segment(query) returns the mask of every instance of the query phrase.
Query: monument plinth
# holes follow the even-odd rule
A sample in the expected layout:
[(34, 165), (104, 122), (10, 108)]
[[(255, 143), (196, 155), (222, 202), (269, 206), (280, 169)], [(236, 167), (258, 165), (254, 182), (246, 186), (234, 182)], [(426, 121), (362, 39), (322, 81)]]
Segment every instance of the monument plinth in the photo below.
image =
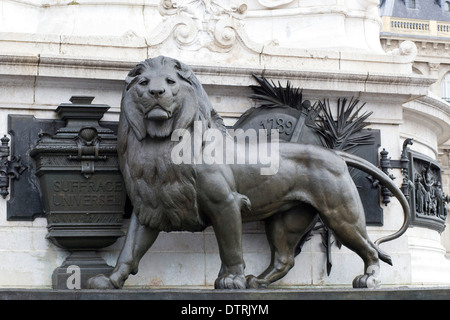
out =
[(79, 268), (82, 288), (87, 278), (99, 272), (109, 272), (113, 269), (95, 252), (100, 249), (109, 246), (124, 234), (121, 229), (126, 196), (123, 180), (119, 170), (116, 152), (116, 138), (113, 131), (99, 126), (99, 121), (110, 106), (91, 104), (93, 97), (71, 97), (72, 104), (60, 104), (56, 110), (60, 118), (66, 122), (66, 126), (62, 127), (53, 135), (42, 133), (37, 144), (30, 154), (36, 161), (36, 174), (39, 178), (48, 230), (47, 238), (56, 245), (67, 250), (71, 253), (60, 267), (55, 270), (53, 276), (53, 288), (67, 289), (66, 281), (75, 268)]

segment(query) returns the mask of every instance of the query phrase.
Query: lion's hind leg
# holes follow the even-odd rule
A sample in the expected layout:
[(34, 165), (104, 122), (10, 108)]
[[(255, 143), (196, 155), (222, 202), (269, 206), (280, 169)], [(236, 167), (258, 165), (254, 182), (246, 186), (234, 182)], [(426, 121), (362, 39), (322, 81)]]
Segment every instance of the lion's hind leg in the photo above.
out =
[(247, 286), (250, 288), (263, 288), (280, 279), (285, 276), (294, 265), (295, 261), (295, 250), (297, 245), (305, 233), (309, 231), (315, 225), (317, 212), (314, 208), (306, 204), (302, 204), (294, 208), (284, 212), (275, 214), (265, 221), (266, 235), (270, 245), (271, 251), (271, 260), (270, 264), (263, 273), (256, 277), (251, 275), (247, 276)]
[(336, 238), (345, 246), (360, 256), (364, 263), (365, 274), (356, 277), (353, 282), (353, 288), (377, 288), (380, 283), (380, 267), (379, 265), (380, 255), (382, 256), (382, 260), (389, 263), (390, 259), (387, 255), (381, 252), (377, 247), (369, 238), (366, 229), (364, 213), (361, 214), (347, 206), (345, 211), (340, 210), (340, 212), (334, 211), (327, 214), (321, 213), (320, 215), (323, 221), (333, 232)]

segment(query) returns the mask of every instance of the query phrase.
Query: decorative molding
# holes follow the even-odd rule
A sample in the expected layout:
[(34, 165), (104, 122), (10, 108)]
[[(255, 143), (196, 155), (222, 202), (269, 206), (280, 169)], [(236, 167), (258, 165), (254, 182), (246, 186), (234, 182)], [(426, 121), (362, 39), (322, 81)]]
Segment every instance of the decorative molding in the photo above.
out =
[(420, 122), (429, 121), (433, 122), (428, 126), (433, 129), (433, 131), (437, 133), (438, 141), (437, 140), (438, 145), (445, 143), (448, 136), (450, 136), (450, 104), (437, 97), (434, 97), (429, 94), (403, 104), (403, 108), (406, 116), (414, 116)]
[(406, 36), (402, 37), (398, 35), (393, 35), (382, 33), (380, 37), (382, 47), (387, 51), (391, 51), (396, 50), (400, 43), (404, 42), (406, 38), (407, 39), (414, 43), (417, 49), (417, 54), (415, 62), (427, 62), (427, 63), (431, 60), (435, 61), (435, 60), (442, 64), (441, 65), (450, 63), (450, 43), (449, 39), (415, 39), (415, 38)]
[(149, 39), (150, 44), (155, 41), (160, 42), (164, 36), (167, 37), (172, 33), (177, 44), (181, 47), (188, 47), (189, 50), (197, 50), (204, 47), (212, 51), (228, 52), (232, 48), (236, 41), (236, 28), (240, 27), (235, 20), (240, 20), (244, 18), (247, 7), (246, 3), (235, 4), (232, 2), (221, 0), (214, 0), (206, 2), (199, 0), (164, 0), (160, 3), (159, 12), (164, 17), (163, 24), (169, 25), (160, 29), (166, 32), (160, 37)]
[(433, 229), (441, 233), (445, 228), (445, 222), (447, 218), (448, 212), (446, 204), (450, 202), (450, 197), (444, 194), (442, 187), (441, 169), (438, 162), (422, 154), (409, 150), (409, 174), (411, 182), (412, 196), (410, 199), (411, 215), (411, 225)]
[(440, 63), (435, 63), (429, 62), (428, 64), (430, 72), (438, 72), (440, 68)]
[[(429, 77), (418, 75), (401, 75), (361, 72), (331, 71), (296, 70), (283, 68), (268, 68), (264, 70), (264, 74), (268, 77), (279, 79), (290, 79), (294, 81), (301, 81), (310, 80), (324, 82), (329, 82), (334, 80), (352, 85), (366, 85), (367, 89), (369, 84), (387, 86), (392, 85), (396, 87), (403, 86), (410, 92), (415, 92), (418, 96), (422, 96), (426, 95), (429, 86), (437, 80), (433, 77)], [(83, 74), (84, 78), (89, 78), (89, 75), (83, 72), (87, 70), (103, 70), (107, 73), (110, 71), (114, 72), (114, 76), (108, 77), (107, 79), (122, 81), (130, 67), (134, 66), (140, 61), (117, 61), (63, 57), (43, 56), (37, 57), (0, 55), (0, 74), (4, 74), (1, 69), (4, 64), (11, 64), (15, 63), (16, 70), (24, 66), (42, 67), (46, 66), (50, 68), (59, 70), (59, 74), (64, 74), (71, 78), (70, 71), (77, 69), (77, 74)], [(261, 67), (215, 66), (196, 64), (192, 64), (191, 66), (196, 74), (200, 77), (218, 78), (222, 84), (227, 84), (227, 77), (251, 79), (251, 73), (260, 74), (262, 71)], [(42, 69), (38, 76), (52, 76), (52, 74), (47, 74)], [(29, 76), (37, 76), (35, 72), (28, 74), (10, 74)], [(396, 90), (392, 92), (388, 89), (385, 93), (403, 93)], [(357, 91), (371, 91), (358, 89)]]
[(398, 34), (435, 37), (450, 38), (450, 22), (444, 21), (426, 20), (406, 18), (393, 17), (387, 16), (382, 16), (383, 26), (383, 32)]

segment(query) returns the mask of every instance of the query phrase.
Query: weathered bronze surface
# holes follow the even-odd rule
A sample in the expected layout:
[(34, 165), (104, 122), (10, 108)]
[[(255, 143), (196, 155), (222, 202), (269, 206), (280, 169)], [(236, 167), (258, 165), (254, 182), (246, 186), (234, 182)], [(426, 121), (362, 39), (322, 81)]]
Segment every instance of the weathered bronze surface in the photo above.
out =
[[(316, 146), (284, 142), (279, 144), (279, 166), (276, 174), (261, 175), (262, 163), (250, 164), (248, 157), (244, 163), (209, 164), (198, 161), (197, 156), (215, 144), (216, 139), (203, 141), (199, 149), (195, 149), (186, 162), (177, 165), (173, 161), (173, 150), (181, 143), (172, 137), (174, 133), (187, 132), (183, 137), (193, 136), (197, 130), (213, 129), (222, 133), (222, 138), (230, 142), (222, 120), (212, 107), (202, 86), (189, 67), (178, 61), (163, 56), (141, 62), (128, 74), (122, 100), (118, 134), (118, 151), (121, 169), (129, 196), (134, 208), (125, 242), (111, 276), (100, 275), (89, 280), (90, 288), (121, 288), (129, 275), (137, 273), (140, 260), (154, 242), (161, 231), (200, 231), (212, 224), (217, 238), (222, 265), (215, 283), (216, 288), (227, 289), (262, 288), (285, 276), (294, 264), (295, 247), (303, 235), (311, 229), (318, 215), (340, 242), (358, 254), (364, 260), (364, 274), (354, 279), (353, 287), (376, 287), (379, 283), (379, 260), (391, 263), (390, 257), (379, 248), (377, 244), (397, 238), (405, 232), (409, 223), (409, 205), (399, 188), (378, 168), (357, 156)], [(369, 173), (383, 184), (399, 199), (404, 211), (405, 221), (400, 230), (373, 243), (367, 236), (363, 207), (356, 187), (349, 173), (347, 164)], [(242, 247), (242, 221), (264, 220), (271, 249), (271, 263), (260, 276), (245, 275)], [(276, 142), (266, 145), (260, 143), (258, 147), (272, 147)], [(190, 140), (182, 141), (191, 147)]]
[[(331, 115), (329, 101), (324, 99), (313, 104), (308, 100), (303, 100), (302, 89), (293, 87), (288, 80), (286, 87), (269, 82), (266, 78), (253, 75), (259, 86), (250, 86), (254, 92), (250, 97), (256, 102), (256, 106), (247, 110), (237, 121), (233, 126), (233, 129), (277, 129), (281, 140), (293, 142), (323, 146), (333, 149), (339, 149), (359, 156), (375, 165), (378, 165), (378, 149), (380, 145), (380, 131), (373, 129), (364, 129), (367, 125), (364, 121), (372, 114), (360, 112), (365, 103), (360, 104), (358, 99), (338, 99), (336, 107), (337, 116)], [(380, 194), (377, 181), (367, 174), (354, 168), (349, 168), (352, 177), (356, 185), (363, 204), (367, 225), (383, 225), (383, 210), (380, 205)], [(333, 134), (333, 141), (324, 137)], [(334, 128), (324, 123), (336, 123)], [(317, 123), (324, 124), (318, 127)]]
[(53, 288), (67, 289), (66, 279), (71, 275), (69, 267), (74, 266), (81, 269), (81, 279), (80, 288), (85, 288), (87, 279), (99, 272), (109, 273), (112, 269), (95, 251), (113, 244), (120, 237), (124, 235), (121, 229), (126, 197), (126, 193), (117, 158), (117, 139), (113, 131), (100, 125), (99, 121), (110, 106), (91, 104), (93, 97), (72, 97), (72, 103), (60, 104), (56, 110), (60, 118), (65, 121), (65, 125), (57, 130), (56, 134), (41, 133), (40, 138), (35, 147), (29, 152), (36, 162), (36, 175), (39, 179), (48, 231), (47, 237), (56, 245), (68, 250), (72, 253), (53, 274)]
[(442, 183), (441, 170), (439, 164), (434, 160), (422, 154), (409, 150), (408, 154), (410, 159), (409, 168), (411, 179), (411, 195), (410, 199), (411, 209), (411, 224), (414, 225), (433, 229), (439, 232), (443, 231), (445, 227), (445, 222), (448, 215), (446, 203), (450, 202), (450, 197), (444, 194), (442, 187)]

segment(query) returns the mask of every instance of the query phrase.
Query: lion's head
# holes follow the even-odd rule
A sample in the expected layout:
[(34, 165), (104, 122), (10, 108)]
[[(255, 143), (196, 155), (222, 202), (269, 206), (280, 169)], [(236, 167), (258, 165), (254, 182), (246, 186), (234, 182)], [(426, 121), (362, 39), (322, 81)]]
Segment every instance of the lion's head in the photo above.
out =
[(211, 106), (206, 93), (190, 67), (174, 59), (162, 56), (146, 60), (140, 63), (130, 71), (126, 79), (126, 86), (123, 94), (121, 106), (123, 114), (132, 128), (135, 135), (139, 141), (147, 137), (160, 139), (169, 137), (175, 129), (184, 129), (190, 126), (194, 120), (201, 120), (206, 123), (215, 122), (222, 126), (220, 118)]

